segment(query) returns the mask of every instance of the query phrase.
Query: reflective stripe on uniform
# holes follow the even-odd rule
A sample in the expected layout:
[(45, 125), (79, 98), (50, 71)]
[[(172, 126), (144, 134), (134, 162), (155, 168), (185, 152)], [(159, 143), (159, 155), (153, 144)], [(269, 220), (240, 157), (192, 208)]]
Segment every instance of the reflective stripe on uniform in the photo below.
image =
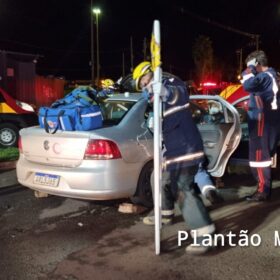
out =
[(186, 104), (179, 106), (174, 107), (167, 110), (163, 113), (163, 116), (166, 117), (172, 114), (187, 108), (189, 107), (189, 103), (186, 103)]
[(205, 195), (208, 191), (212, 189), (212, 190), (216, 190), (215, 186), (211, 185), (204, 185), (201, 191), (202, 195)]
[(167, 216), (174, 215), (174, 209), (170, 209), (172, 210), (161, 210), (161, 214), (164, 216)]
[(278, 108), (277, 103), (277, 99), (278, 87), (276, 82), (275, 79), (272, 74), (268, 72), (263, 72), (269, 75), (272, 80), (273, 84), (272, 86), (273, 96), (273, 101), (271, 102), (271, 106), (272, 110), (277, 110)]
[(179, 98), (179, 94), (178, 89), (174, 88), (172, 92), (173, 93), (172, 96), (172, 100), (171, 100), (167, 102), (169, 105), (173, 105), (177, 102)]
[(199, 228), (191, 230), (191, 234), (193, 238), (194, 236), (193, 231), (194, 232), (196, 232), (196, 235), (195, 236), (200, 237), (206, 234), (210, 234), (214, 233), (215, 229), (215, 225), (213, 224), (212, 224)]
[(185, 155), (172, 158), (167, 160), (163, 163), (165, 167), (166, 166), (169, 164), (176, 163), (184, 161), (190, 161), (204, 156), (204, 153), (202, 152), (196, 152), (198, 153), (189, 154), (189, 153)]
[(272, 163), (271, 160), (269, 161), (250, 161), (249, 163), (250, 167), (267, 167), (271, 166)]

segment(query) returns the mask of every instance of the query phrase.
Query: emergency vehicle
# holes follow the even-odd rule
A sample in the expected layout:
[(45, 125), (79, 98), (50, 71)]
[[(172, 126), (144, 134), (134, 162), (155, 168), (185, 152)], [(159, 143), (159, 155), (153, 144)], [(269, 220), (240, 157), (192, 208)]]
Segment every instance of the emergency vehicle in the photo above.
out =
[(218, 83), (210, 81), (208, 81), (200, 84), (200, 88), (199, 86), (198, 91), (200, 94), (207, 95), (219, 95), (237, 108), (242, 108), (247, 111), (248, 109), (248, 101), (249, 93), (245, 91), (242, 85), (242, 84), (237, 83), (239, 84), (224, 82)]
[(198, 89), (199, 94), (208, 95), (219, 95), (223, 89), (227, 87), (229, 83), (225, 82), (215, 83), (217, 82), (210, 81), (207, 81), (200, 83), (200, 87)]
[(38, 119), (37, 115), (31, 105), (14, 99), (7, 93), (2, 89), (0, 87), (0, 146), (1, 148), (17, 146), (18, 139), (19, 135), (19, 129), (26, 127), (36, 125), (38, 124)]
[(245, 91), (242, 85), (240, 84), (230, 84), (222, 90), (222, 91), (219, 95), (230, 103), (236, 107), (239, 107), (245, 109), (247, 112), (248, 108), (248, 101), (249, 93)]

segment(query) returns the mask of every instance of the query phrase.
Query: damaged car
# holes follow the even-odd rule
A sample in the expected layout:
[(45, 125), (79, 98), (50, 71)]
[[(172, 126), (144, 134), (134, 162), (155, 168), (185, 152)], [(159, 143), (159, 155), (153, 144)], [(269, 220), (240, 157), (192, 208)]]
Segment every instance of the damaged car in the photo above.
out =
[[(140, 93), (128, 93), (122, 94), (117, 94), (107, 99), (102, 103), (103, 121), (103, 127), (92, 131), (58, 131), (54, 134), (49, 134), (39, 127), (26, 128), (21, 130), (19, 143), (20, 157), (17, 164), (17, 176), (19, 183), (37, 192), (73, 198), (92, 200), (107, 200), (132, 197), (145, 205), (152, 206), (152, 196), (150, 178), (153, 168), (153, 137), (152, 132), (147, 125), (149, 114), (152, 108)], [(213, 177), (220, 177), (224, 174), (229, 158), (238, 146), (241, 136), (241, 130), (238, 112), (232, 105), (219, 96), (198, 96), (192, 95), (190, 101), (190, 108), (193, 118), (199, 129), (204, 143), (204, 149), (209, 161), (208, 170)], [(213, 106), (219, 107), (213, 111)]]

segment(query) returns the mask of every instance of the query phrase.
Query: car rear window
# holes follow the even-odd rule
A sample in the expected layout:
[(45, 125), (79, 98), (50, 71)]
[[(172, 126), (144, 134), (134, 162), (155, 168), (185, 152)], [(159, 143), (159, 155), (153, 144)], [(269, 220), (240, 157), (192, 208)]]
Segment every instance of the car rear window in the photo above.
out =
[(133, 106), (136, 103), (133, 101), (127, 101), (121, 100), (123, 101), (113, 100), (107, 100), (100, 104), (102, 113), (103, 115), (103, 119), (104, 125), (116, 125), (120, 123), (120, 122), (127, 113)]

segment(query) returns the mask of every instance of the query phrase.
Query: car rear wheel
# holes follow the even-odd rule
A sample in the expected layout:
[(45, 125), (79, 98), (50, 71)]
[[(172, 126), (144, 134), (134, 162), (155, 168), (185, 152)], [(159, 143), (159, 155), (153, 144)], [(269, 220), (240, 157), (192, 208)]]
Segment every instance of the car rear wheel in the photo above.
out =
[(151, 176), (153, 169), (153, 161), (149, 161), (143, 168), (140, 174), (135, 195), (131, 197), (131, 201), (136, 204), (140, 204), (144, 206), (149, 208), (153, 207), (153, 199), (151, 183)]
[(4, 148), (7, 147), (16, 147), (17, 145), (18, 140), (19, 136), (19, 128), (12, 124), (7, 123), (4, 123), (0, 124), (0, 147)]

